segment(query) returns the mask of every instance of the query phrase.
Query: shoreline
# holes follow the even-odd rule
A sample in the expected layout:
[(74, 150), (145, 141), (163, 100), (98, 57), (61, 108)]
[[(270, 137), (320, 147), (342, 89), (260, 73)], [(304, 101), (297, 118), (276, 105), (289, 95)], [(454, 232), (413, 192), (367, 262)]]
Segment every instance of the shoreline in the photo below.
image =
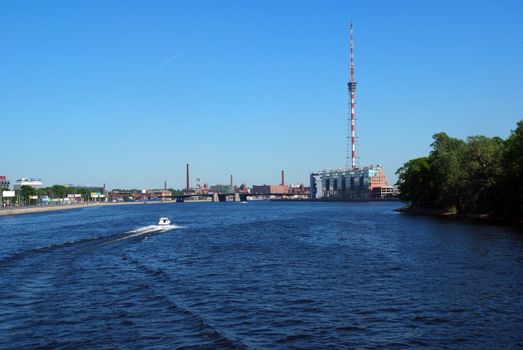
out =
[(85, 208), (102, 206), (121, 205), (159, 204), (170, 203), (175, 203), (175, 201), (162, 201), (140, 202), (116, 202), (84, 203), (70, 204), (51, 206), (42, 206), (26, 207), (20, 208), (18, 207), (0, 210), (0, 217), (9, 216), (30, 214), (37, 213), (43, 213), (47, 212), (68, 210)]
[(322, 198), (318, 199), (304, 198), (286, 198), (282, 199), (272, 198), (267, 200), (278, 202), (279, 201), (312, 202), (354, 202), (358, 203), (369, 202), (377, 203), (384, 202), (400, 202), (400, 200), (395, 198), (366, 198), (354, 199), (332, 198)]
[(523, 227), (523, 219), (519, 218), (514, 218), (500, 217), (487, 214), (478, 214), (474, 215), (470, 214), (454, 214), (441, 209), (431, 208), (424, 208), (402, 207), (393, 210), (407, 215), (430, 216), (445, 219), (449, 219), (466, 221), (486, 224), (510, 226)]

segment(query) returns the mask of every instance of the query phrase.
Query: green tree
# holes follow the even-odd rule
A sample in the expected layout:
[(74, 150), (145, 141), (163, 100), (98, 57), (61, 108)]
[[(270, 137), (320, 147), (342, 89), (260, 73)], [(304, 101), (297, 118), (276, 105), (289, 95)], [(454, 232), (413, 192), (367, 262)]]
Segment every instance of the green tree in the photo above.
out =
[(503, 214), (513, 217), (523, 218), (523, 119), (517, 123), (517, 128), (511, 134), (505, 143), (505, 150), (502, 161), (504, 172), (499, 189), (502, 199), (499, 205)]
[(171, 191), (173, 196), (179, 195), (183, 195), (185, 193), (184, 190), (170, 188), (170, 189), (167, 190)]
[(51, 188), (52, 193), (54, 198), (64, 198), (68, 194), (67, 187), (62, 185), (53, 185)]
[(432, 149), (428, 157), (417, 158), (410, 161), (397, 171), (398, 177), (398, 184), (401, 192), (400, 199), (419, 207), (433, 207), (464, 214), (472, 213), (477, 214), (488, 213), (523, 218), (523, 121), (522, 119), (506, 141), (498, 137), (472, 136), (465, 141), (450, 137), (444, 133), (438, 133), (433, 136)]
[(37, 190), (31, 186), (23, 185), (19, 189), (21, 202), (24, 204), (33, 204), (37, 201), (35, 199), (31, 200), (30, 197), (31, 196), (37, 195)]
[(89, 200), (91, 191), (89, 189), (85, 188), (79, 188), (78, 190), (77, 188), (77, 193), (80, 194), (81, 194), (83, 201), (87, 201)]
[(462, 156), (466, 146), (465, 142), (458, 139), (449, 137), (446, 133), (441, 132), (433, 136), (434, 142), (431, 144), (432, 150), (429, 156), (429, 162), (431, 166), (432, 178), (436, 195), (433, 205), (452, 211), (462, 209), (462, 201), (463, 183), (465, 175), (462, 168)]
[(420, 157), (422, 158), (413, 159), (403, 165), (396, 173), (398, 176), (398, 180), (397, 184), (400, 190), (400, 198), (402, 201), (409, 202), (414, 206), (419, 207), (432, 206), (435, 201), (436, 194), (434, 190), (434, 185), (432, 175), (431, 166), (427, 157)]
[(498, 183), (501, 179), (503, 172), (502, 160), (503, 156), (504, 141), (498, 137), (490, 138), (483, 136), (474, 136), (467, 138), (467, 145), (463, 154), (462, 163), (463, 171), (465, 175), (461, 195), (463, 199), (464, 207), (462, 211), (468, 213), (485, 213), (495, 211), (498, 200)]

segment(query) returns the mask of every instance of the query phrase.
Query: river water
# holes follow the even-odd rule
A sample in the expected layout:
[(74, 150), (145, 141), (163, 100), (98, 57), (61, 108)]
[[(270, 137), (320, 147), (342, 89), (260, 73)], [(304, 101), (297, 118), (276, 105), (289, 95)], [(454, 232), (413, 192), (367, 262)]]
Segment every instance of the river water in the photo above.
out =
[[(67, 211), (0, 218), (0, 348), (106, 349), (245, 348), (289, 349), (382, 348), (476, 349), (523, 348), (523, 233), (513, 228), (465, 223), (428, 217), (407, 216), (393, 211), (399, 203), (345, 203), (273, 202), (260, 201), (245, 203), (181, 203), (96, 207)], [(164, 228), (155, 225), (161, 216), (169, 216), (174, 224)]]

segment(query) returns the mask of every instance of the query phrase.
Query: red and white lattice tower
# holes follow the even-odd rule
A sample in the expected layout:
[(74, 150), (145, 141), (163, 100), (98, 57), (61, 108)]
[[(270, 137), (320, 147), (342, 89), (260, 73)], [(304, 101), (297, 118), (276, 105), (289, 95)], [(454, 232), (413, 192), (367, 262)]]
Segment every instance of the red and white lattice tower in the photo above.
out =
[(356, 85), (355, 76), (354, 55), (353, 38), (352, 23), (351, 19), (350, 26), (350, 79), (348, 83), (348, 88), (350, 104), (350, 116), (348, 132), (347, 141), (346, 168), (356, 168), (356, 161), (355, 138), (355, 97)]

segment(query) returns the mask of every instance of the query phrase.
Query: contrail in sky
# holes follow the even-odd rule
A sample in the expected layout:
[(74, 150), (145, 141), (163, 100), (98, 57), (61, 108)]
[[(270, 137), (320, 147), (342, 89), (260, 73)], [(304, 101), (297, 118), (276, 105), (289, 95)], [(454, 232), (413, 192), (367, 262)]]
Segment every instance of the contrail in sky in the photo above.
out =
[(108, 100), (117, 96), (125, 89), (132, 87), (139, 83), (143, 80), (149, 77), (155, 73), (161, 70), (173, 62), (177, 58), (181, 56), (180, 52), (170, 57), (152, 69), (148, 71), (143, 72), (139, 77), (127, 84), (121, 87), (116, 89), (113, 93), (108, 95), (105, 99), (103, 97), (98, 104), (105, 102)]
[(156, 72), (157, 71), (161, 70), (161, 69), (169, 64), (177, 58), (180, 57), (180, 53), (178, 53), (173, 56), (169, 58), (156, 67), (154, 69), (147, 73), (147, 77), (148, 76)]
[(167, 59), (151, 70), (144, 73), (140, 77), (133, 81), (129, 84), (131, 86), (150, 76), (156, 72), (159, 71), (168, 65), (181, 55), (182, 54), (178, 53)]

